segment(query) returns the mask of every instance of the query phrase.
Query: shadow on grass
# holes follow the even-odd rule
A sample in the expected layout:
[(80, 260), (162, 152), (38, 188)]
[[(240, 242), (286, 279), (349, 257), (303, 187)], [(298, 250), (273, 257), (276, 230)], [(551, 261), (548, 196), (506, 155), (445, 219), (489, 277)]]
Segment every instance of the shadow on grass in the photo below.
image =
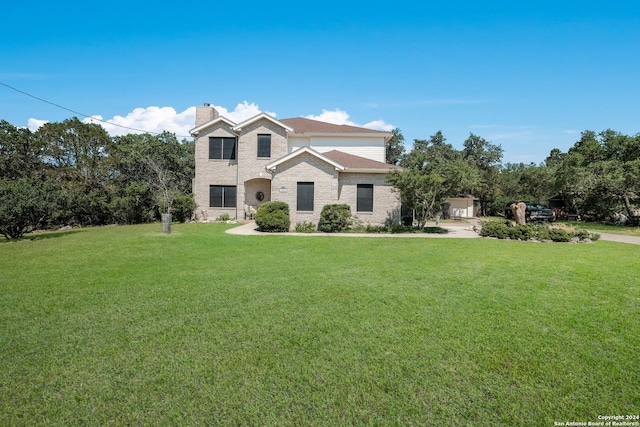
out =
[(69, 230), (67, 231), (55, 231), (39, 232), (31, 233), (22, 237), (14, 239), (8, 239), (4, 236), (0, 237), (0, 244), (6, 243), (34, 241), (51, 239), (65, 237), (74, 234), (86, 231), (87, 230)]

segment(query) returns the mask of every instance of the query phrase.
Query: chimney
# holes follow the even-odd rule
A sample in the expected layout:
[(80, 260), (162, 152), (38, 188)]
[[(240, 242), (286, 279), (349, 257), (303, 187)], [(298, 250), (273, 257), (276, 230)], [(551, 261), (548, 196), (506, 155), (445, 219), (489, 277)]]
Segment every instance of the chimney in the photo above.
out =
[(212, 120), (213, 120), (219, 116), (219, 114), (216, 109), (212, 107), (209, 103), (204, 103), (203, 107), (196, 107), (196, 119), (195, 126), (197, 127)]

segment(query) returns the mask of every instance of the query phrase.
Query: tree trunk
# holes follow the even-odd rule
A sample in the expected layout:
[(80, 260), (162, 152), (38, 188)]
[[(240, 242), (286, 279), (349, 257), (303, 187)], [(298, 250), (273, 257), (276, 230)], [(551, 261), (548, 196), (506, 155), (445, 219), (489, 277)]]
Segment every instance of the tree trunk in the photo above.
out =
[(161, 214), (162, 220), (162, 230), (164, 234), (171, 234), (172, 216), (173, 215), (166, 213)]
[(627, 213), (629, 219), (633, 225), (638, 225), (638, 219), (634, 214), (633, 210), (630, 203), (629, 197), (625, 194), (623, 197), (624, 202)]

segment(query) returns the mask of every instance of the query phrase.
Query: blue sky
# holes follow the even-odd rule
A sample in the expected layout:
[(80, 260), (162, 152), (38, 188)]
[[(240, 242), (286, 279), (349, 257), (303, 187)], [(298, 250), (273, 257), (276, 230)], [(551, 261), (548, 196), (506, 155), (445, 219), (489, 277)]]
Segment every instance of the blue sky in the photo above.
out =
[[(410, 149), (413, 139), (427, 139), (439, 130), (458, 150), (471, 132), (504, 147), (504, 162), (542, 162), (554, 147), (566, 152), (585, 130), (601, 131), (610, 128), (632, 136), (640, 131), (640, 7), (635, 1), (433, 2), (326, 1), (321, 3), (285, 2), (195, 2), (166, 4), (148, 1), (95, 3), (36, 1), (3, 5), (3, 24), (0, 28), (0, 82), (76, 111), (151, 132), (166, 129), (184, 136), (193, 125), (193, 107), (208, 101), (236, 121), (263, 110), (280, 118), (309, 117), (378, 128), (401, 128)], [(61, 121), (75, 114), (0, 86), (0, 117), (17, 126), (35, 127), (44, 121)], [(105, 126), (113, 134), (129, 131)]]

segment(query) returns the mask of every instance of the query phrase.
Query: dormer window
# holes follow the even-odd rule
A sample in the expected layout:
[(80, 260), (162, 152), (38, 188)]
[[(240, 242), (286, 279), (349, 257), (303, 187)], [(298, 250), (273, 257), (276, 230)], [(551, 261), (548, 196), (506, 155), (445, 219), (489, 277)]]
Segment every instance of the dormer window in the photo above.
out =
[(257, 158), (271, 158), (271, 134), (258, 134), (257, 149)]

